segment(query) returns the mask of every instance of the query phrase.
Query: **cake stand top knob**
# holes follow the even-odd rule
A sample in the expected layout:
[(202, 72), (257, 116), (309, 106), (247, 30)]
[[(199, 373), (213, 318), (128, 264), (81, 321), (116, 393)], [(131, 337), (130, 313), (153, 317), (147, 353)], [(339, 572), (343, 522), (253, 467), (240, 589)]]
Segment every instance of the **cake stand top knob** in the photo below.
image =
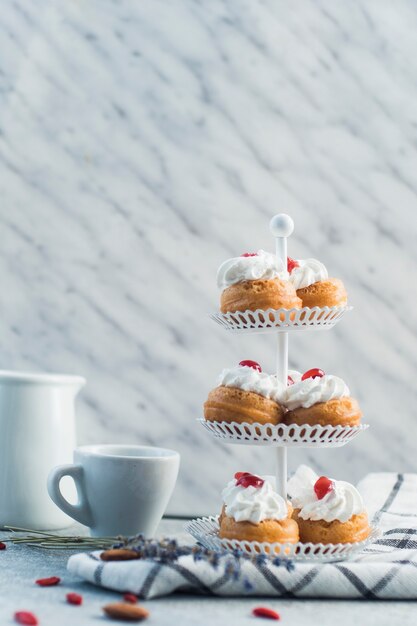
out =
[(286, 214), (283, 213), (275, 215), (271, 220), (270, 223), (270, 228), (271, 232), (274, 237), (289, 237), (292, 233), (294, 229), (294, 223), (291, 217)]

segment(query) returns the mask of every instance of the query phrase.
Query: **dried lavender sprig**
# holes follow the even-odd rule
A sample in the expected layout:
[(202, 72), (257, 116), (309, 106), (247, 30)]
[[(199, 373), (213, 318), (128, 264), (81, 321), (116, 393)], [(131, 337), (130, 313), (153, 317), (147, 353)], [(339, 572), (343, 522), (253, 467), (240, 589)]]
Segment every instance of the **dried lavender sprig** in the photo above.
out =
[[(208, 549), (200, 545), (179, 545), (176, 539), (164, 538), (160, 540), (147, 539), (140, 535), (128, 538), (124, 537), (111, 537), (99, 538), (72, 536), (65, 536), (39, 531), (35, 531), (13, 527), (7, 527), (14, 532), (25, 532), (30, 534), (23, 536), (16, 536), (3, 540), (18, 544), (26, 544), (31, 546), (53, 550), (88, 549), (128, 548), (137, 552), (139, 558), (156, 561), (168, 564), (177, 561), (180, 557), (191, 555), (195, 561), (204, 561), (216, 570), (223, 564), (225, 578), (236, 581), (242, 577), (242, 566), (244, 562), (251, 562), (257, 566), (261, 566), (269, 562), (269, 556), (262, 554), (250, 555), (239, 549), (229, 551), (225, 549), (217, 551)], [(276, 556), (272, 561), (273, 566), (285, 566), (289, 572), (294, 568), (293, 562)], [(254, 588), (245, 575), (243, 582), (244, 588), (248, 591)]]

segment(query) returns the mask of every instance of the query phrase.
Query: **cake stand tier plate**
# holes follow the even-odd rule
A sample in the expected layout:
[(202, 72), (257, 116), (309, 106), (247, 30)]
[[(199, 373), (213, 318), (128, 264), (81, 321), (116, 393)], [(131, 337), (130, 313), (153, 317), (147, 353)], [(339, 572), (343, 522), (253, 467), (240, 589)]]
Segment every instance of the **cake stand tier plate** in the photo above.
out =
[(344, 446), (359, 434), (368, 428), (369, 424), (361, 424), (357, 426), (350, 426), (288, 425), (280, 424), (276, 425), (266, 424), (255, 424), (232, 422), (211, 422), (204, 419), (197, 419), (214, 437), (222, 440), (226, 443), (245, 445), (276, 446), (312, 448), (332, 448)]
[(340, 307), (306, 307), (299, 309), (270, 309), (264, 310), (258, 309), (254, 311), (248, 310), (243, 312), (225, 313), (218, 312), (209, 315), (213, 320), (227, 330), (232, 332), (257, 333), (273, 333), (280, 332), (330, 329), (341, 319), (346, 312), (352, 310), (352, 306), (342, 306)]
[(189, 533), (205, 548), (220, 552), (234, 552), (238, 550), (250, 556), (264, 555), (271, 558), (279, 558), (292, 561), (317, 562), (329, 562), (349, 559), (361, 552), (379, 538), (381, 534), (378, 528), (372, 526), (370, 535), (364, 541), (355, 543), (323, 544), (304, 543), (288, 544), (232, 540), (219, 538), (218, 533), (219, 529), (218, 516), (211, 516), (192, 520), (184, 525), (185, 530)]

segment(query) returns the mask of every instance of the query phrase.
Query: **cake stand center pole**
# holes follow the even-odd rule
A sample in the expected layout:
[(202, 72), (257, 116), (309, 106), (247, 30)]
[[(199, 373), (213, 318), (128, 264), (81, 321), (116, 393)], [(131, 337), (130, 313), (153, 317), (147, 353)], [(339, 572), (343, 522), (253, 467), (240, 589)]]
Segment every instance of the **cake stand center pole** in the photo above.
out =
[[(277, 333), (277, 372), (276, 370), (277, 379), (287, 385), (288, 367), (288, 333), (284, 332), (280, 333)], [(286, 500), (287, 498), (287, 448), (282, 446), (276, 448), (276, 485), (278, 493)]]
[[(294, 223), (291, 217), (285, 214), (278, 214), (273, 217), (270, 223), (270, 230), (276, 241), (276, 254), (279, 265), (282, 271), (287, 271), (287, 239), (292, 233), (294, 229)], [(287, 386), (288, 376), (288, 332), (277, 333), (277, 347), (276, 374), (278, 380)], [(278, 493), (286, 500), (287, 498), (287, 447), (276, 447), (276, 485)]]

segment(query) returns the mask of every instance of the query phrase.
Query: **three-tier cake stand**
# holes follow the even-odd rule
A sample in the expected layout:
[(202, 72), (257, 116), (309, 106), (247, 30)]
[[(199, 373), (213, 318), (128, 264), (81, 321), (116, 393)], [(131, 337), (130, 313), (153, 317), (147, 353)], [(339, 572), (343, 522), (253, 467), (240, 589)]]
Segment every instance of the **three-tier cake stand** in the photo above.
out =
[[(318, 448), (332, 448), (344, 446), (360, 433), (368, 428), (367, 424), (352, 426), (289, 425), (253, 424), (233, 422), (210, 422), (203, 419), (199, 419), (203, 426), (215, 437), (231, 444), (241, 444), (274, 447), (276, 456), (276, 487), (279, 494), (287, 500), (287, 449), (291, 447)], [(228, 331), (234, 333), (269, 333), (277, 335), (276, 377), (287, 387), (288, 381), (288, 334), (294, 331), (323, 330), (332, 328), (352, 307), (346, 305), (340, 307), (319, 307), (284, 310), (276, 310), (272, 309), (229, 313), (214, 313), (210, 317)], [(223, 539), (218, 538), (218, 515), (189, 521), (185, 528), (205, 547), (216, 550), (240, 550), (249, 554), (263, 554), (270, 556), (300, 560), (313, 560), (328, 561), (345, 559), (362, 550), (378, 537), (378, 530), (373, 528), (369, 537), (360, 543), (344, 544), (274, 544)], [(278, 214), (270, 221), (270, 230), (275, 239), (278, 266), (287, 267), (287, 239), (295, 229), (292, 218), (285, 214)]]

